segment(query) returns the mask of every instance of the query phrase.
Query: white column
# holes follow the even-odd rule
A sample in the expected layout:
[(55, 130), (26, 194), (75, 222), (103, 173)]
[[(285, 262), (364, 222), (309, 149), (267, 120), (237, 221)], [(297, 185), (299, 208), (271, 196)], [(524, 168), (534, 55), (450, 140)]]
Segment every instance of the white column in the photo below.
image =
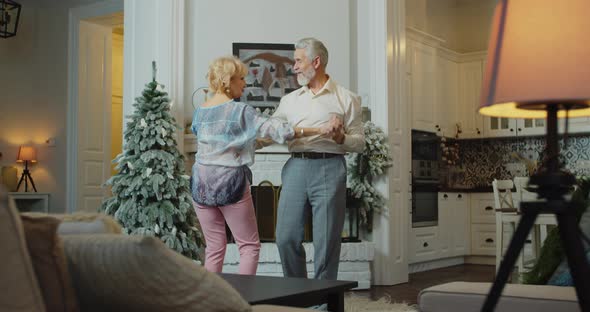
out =
[[(172, 113), (181, 128), (183, 120), (183, 96), (184, 88), (183, 77), (185, 57), (184, 52), (185, 17), (184, 13), (185, 0), (126, 0), (124, 11), (124, 82), (123, 113), (125, 117), (133, 112), (133, 105), (135, 98), (139, 96), (147, 83), (152, 80), (152, 61), (156, 61), (157, 69), (157, 81), (164, 85), (171, 101), (171, 106)], [(183, 150), (183, 139), (182, 130), (178, 129), (177, 134), (178, 149)], [(128, 120), (124, 120), (124, 130)]]
[[(373, 0), (371, 1), (357, 1), (359, 15), (358, 20), (359, 42), (368, 45), (359, 47), (359, 62), (358, 79), (364, 79), (368, 81), (358, 81), (359, 91), (371, 111), (372, 121), (387, 134), (393, 159), (393, 167), (389, 169), (386, 177), (375, 182), (375, 187), (387, 198), (387, 204), (382, 213), (375, 213), (372, 237), (375, 244), (375, 258), (373, 264), (373, 285), (392, 285), (408, 281), (408, 257), (407, 253), (410, 200), (409, 194), (410, 148), (410, 118), (405, 99), (405, 0)], [(368, 38), (361, 39), (365, 32)], [(366, 53), (360, 50), (366, 48)]]

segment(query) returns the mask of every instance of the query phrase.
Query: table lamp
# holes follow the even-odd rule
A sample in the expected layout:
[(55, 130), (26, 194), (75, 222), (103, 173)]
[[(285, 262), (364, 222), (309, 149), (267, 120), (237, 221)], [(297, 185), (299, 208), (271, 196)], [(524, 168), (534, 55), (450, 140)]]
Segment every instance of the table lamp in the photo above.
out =
[(28, 192), (28, 182), (30, 181), (34, 191), (37, 192), (34, 182), (30, 174), (28, 167), (29, 162), (33, 163), (37, 163), (36, 156), (36, 149), (32, 146), (20, 146), (19, 151), (17, 157), (17, 162), (20, 163), (25, 162), (25, 169), (24, 169), (21, 177), (17, 186), (17, 191), (19, 190), (22, 183), (24, 181), (25, 188), (25, 192)]
[(574, 210), (564, 198), (575, 182), (576, 178), (560, 169), (558, 135), (558, 118), (565, 118), (567, 135), (567, 117), (590, 116), (590, 44), (587, 39), (590, 28), (590, 19), (587, 14), (590, 10), (590, 0), (499, 0), (494, 15), (483, 82), (479, 113), (490, 116), (514, 118), (546, 118), (546, 150), (545, 161), (541, 170), (530, 178), (529, 187), (537, 193), (540, 201), (521, 204), (523, 214), (499, 269), (495, 281), (481, 311), (493, 311), (521, 248), (539, 213), (554, 213), (557, 217), (560, 234), (573, 278), (580, 306), (583, 311), (590, 311), (590, 270), (585, 257), (581, 237)]

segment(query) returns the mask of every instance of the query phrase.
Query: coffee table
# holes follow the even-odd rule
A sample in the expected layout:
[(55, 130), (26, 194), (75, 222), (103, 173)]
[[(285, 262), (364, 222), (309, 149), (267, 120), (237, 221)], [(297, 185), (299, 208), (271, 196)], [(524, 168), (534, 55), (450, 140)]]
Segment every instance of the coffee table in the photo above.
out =
[(344, 312), (344, 291), (357, 287), (358, 283), (355, 281), (319, 280), (302, 278), (293, 278), (262, 276), (245, 275), (221, 273), (219, 275), (240, 293), (243, 298), (251, 304), (270, 304), (297, 307), (306, 307), (328, 303), (328, 311), (339, 312)]

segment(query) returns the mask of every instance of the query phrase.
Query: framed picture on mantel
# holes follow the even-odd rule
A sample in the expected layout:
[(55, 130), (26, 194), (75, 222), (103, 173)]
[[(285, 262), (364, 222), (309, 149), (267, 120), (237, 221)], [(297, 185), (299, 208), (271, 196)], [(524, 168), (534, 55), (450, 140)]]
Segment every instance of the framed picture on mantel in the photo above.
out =
[(233, 43), (233, 54), (239, 58), (246, 65), (248, 72), (245, 78), (246, 86), (243, 95), (239, 100), (246, 103), (264, 110), (270, 108), (272, 112), (278, 105), (281, 97), (300, 87), (293, 70), (295, 49), (293, 44), (255, 43)]

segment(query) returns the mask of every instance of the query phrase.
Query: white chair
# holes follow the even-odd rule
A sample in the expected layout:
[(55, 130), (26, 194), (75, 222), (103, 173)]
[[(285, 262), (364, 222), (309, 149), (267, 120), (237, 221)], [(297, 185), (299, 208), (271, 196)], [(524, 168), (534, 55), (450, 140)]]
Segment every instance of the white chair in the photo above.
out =
[[(514, 234), (515, 226), (519, 219), (518, 211), (514, 203), (512, 195), (512, 190), (514, 186), (514, 182), (511, 180), (500, 180), (494, 179), (492, 183), (493, 189), (495, 207), (496, 225), (496, 271), (499, 269), (500, 263), (504, 253), (504, 224), (508, 223), (511, 227), (512, 232)], [(517, 262), (520, 272), (523, 265), (522, 255), (522, 251)]]
[[(542, 243), (547, 236), (548, 230), (551, 227), (556, 226), (557, 222), (555, 216), (552, 214), (540, 214), (535, 222), (535, 225), (533, 229), (531, 242), (532, 244), (534, 259), (539, 258)], [(534, 201), (538, 199), (538, 197), (536, 193), (528, 191), (526, 188), (530, 177), (515, 177), (514, 182), (517, 194), (516, 199), (518, 202), (518, 209), (520, 213), (520, 203), (530, 201)], [(567, 197), (572, 195), (566, 195)]]

